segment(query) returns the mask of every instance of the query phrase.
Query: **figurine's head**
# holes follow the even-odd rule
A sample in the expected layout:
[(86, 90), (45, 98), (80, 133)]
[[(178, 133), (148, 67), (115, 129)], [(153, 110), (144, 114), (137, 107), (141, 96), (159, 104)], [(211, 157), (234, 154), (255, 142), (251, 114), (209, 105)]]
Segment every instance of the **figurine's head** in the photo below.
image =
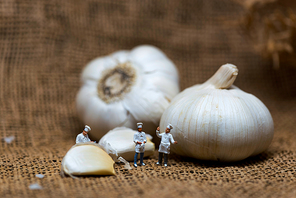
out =
[(167, 133), (169, 133), (172, 128), (173, 130), (173, 126), (170, 124), (169, 123), (165, 131)]
[(85, 125), (85, 127), (83, 131), (83, 134), (84, 136), (88, 134), (89, 131), (90, 133), (91, 129), (88, 125)]
[(142, 130), (143, 123), (139, 122), (140, 123), (137, 123), (138, 132), (141, 132)]

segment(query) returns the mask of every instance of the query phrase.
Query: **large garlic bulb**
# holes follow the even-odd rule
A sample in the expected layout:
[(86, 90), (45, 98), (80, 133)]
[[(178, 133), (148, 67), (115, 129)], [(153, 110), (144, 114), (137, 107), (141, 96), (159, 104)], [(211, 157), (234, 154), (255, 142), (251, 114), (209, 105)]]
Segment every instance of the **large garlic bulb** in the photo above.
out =
[(230, 63), (222, 66), (210, 79), (203, 84), (194, 86), (187, 89), (182, 92), (175, 97), (170, 105), (165, 111), (161, 118), (160, 129), (164, 130), (166, 125), (170, 123), (175, 127), (171, 132), (178, 144), (172, 147), (172, 152), (181, 155), (206, 160), (235, 161), (244, 159), (250, 156), (256, 155), (266, 150), (273, 138), (273, 121), (270, 113), (266, 107), (259, 99), (252, 95), (247, 93), (232, 85), (238, 74), (238, 68)]
[(166, 55), (157, 48), (152, 46), (143, 45), (135, 48), (130, 51), (119, 51), (107, 56), (98, 58), (90, 62), (85, 68), (82, 74), (82, 86), (77, 96), (77, 110), (83, 122), (92, 127), (92, 136), (99, 139), (107, 132), (115, 127), (124, 126), (130, 128), (136, 129), (136, 125), (137, 121), (144, 121), (147, 132), (153, 131), (159, 122), (161, 115), (172, 99), (179, 91), (178, 72), (174, 64), (166, 56)]

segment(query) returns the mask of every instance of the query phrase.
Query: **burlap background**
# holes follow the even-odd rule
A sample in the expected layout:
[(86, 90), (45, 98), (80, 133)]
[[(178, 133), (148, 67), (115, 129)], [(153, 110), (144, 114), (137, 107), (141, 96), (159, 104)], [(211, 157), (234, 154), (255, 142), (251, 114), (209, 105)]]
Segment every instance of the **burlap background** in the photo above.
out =
[[(10, 144), (0, 140), (0, 197), (182, 197), (296, 197), (296, 145), (295, 130), (296, 102), (295, 98), (296, 80), (296, 68), (283, 65), (278, 71), (272, 70), (271, 60), (263, 60), (255, 51), (236, 22), (246, 13), (240, 5), (228, 0), (140, 0), (117, 1), (99, 0), (49, 0), (0, 0), (0, 137), (15, 136), (15, 140)], [(75, 97), (80, 85), (80, 72), (86, 63), (96, 57), (108, 54), (120, 49), (129, 49), (141, 44), (152, 44), (163, 50), (175, 63), (179, 69), (181, 88), (204, 82), (223, 64), (229, 62), (237, 65), (240, 71), (235, 84), (243, 90), (252, 93), (262, 100), (271, 111), (275, 125), (275, 137), (269, 149), (259, 156), (232, 164), (221, 164), (171, 156), (168, 168), (154, 166), (156, 156), (146, 160), (147, 166), (129, 171), (123, 169), (123, 165), (115, 165), (117, 176), (107, 177), (94, 177), (77, 179), (61, 178), (59, 174), (61, 161), (66, 152), (74, 143), (75, 137), (83, 129), (83, 123), (79, 121), (75, 109)], [(36, 182), (43, 186), (42, 190), (30, 190), (29, 185)], [(41, 179), (34, 177), (39, 173), (44, 174), (45, 178)]]

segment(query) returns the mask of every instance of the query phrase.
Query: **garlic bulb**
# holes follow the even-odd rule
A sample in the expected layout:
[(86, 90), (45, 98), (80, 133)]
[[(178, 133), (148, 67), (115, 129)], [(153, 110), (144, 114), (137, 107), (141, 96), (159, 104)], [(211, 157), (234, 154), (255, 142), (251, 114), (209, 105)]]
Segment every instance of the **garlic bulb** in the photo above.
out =
[(188, 88), (176, 96), (171, 103), (162, 116), (159, 129), (164, 130), (167, 123), (171, 123), (175, 127), (171, 132), (174, 137), (179, 143), (172, 148), (172, 152), (177, 154), (205, 160), (238, 161), (260, 153), (267, 149), (273, 138), (273, 121), (270, 113), (266, 107), (259, 99), (252, 95), (247, 93), (232, 85), (238, 74), (238, 69), (233, 64), (227, 64), (222, 66), (211, 78), (202, 85), (198, 85)]
[(78, 143), (71, 148), (67, 153), (62, 161), (62, 171), (66, 174), (71, 176), (76, 175), (115, 175), (114, 162), (110, 156), (99, 146), (95, 143)]
[(137, 120), (145, 122), (146, 129), (153, 129), (147, 131), (153, 131), (159, 122), (161, 115), (172, 99), (179, 91), (178, 76), (178, 72), (174, 64), (167, 58), (165, 54), (155, 47), (144, 45), (135, 48), (130, 51), (119, 51), (107, 56), (98, 58), (90, 62), (85, 68), (82, 74), (82, 86), (77, 96), (76, 100), (78, 113), (83, 121), (92, 127), (92, 136), (98, 139), (102, 137), (106, 132), (117, 127), (122, 126), (135, 129)]
[[(124, 127), (119, 127), (110, 131), (106, 134), (100, 139), (99, 144), (113, 159), (115, 159), (120, 156), (127, 160), (128, 161), (133, 161), (135, 153), (135, 144), (133, 141), (134, 134), (138, 132), (137, 131)], [(145, 147), (144, 157), (146, 157), (154, 154), (155, 146), (150, 135), (146, 134), (147, 140)]]

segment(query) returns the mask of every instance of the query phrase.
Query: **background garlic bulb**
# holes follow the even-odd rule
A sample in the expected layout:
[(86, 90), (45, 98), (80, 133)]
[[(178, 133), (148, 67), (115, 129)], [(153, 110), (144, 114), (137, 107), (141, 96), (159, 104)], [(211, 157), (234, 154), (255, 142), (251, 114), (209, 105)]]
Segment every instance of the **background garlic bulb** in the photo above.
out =
[(71, 148), (64, 157), (62, 161), (62, 172), (66, 174), (71, 176), (76, 175), (115, 175), (114, 162), (110, 156), (101, 148), (97, 144), (93, 143), (78, 143)]
[[(135, 150), (135, 144), (133, 141), (134, 134), (139, 132), (135, 130), (130, 129), (125, 127), (119, 127), (110, 131), (106, 134), (100, 139), (99, 144), (115, 161), (120, 156), (122, 157), (128, 161), (132, 161), (134, 160)], [(147, 140), (145, 147), (144, 157), (146, 157), (154, 154), (155, 146), (150, 135), (146, 134)]]
[(107, 56), (98, 58), (90, 62), (85, 68), (82, 74), (82, 86), (77, 96), (77, 110), (83, 122), (91, 126), (92, 130), (91, 136), (99, 139), (107, 132), (115, 127), (124, 126), (130, 128), (136, 129), (136, 121), (143, 121), (145, 124), (145, 131), (153, 133), (158, 123), (163, 112), (171, 100), (179, 91), (178, 72), (174, 64), (156, 47), (144, 45), (135, 48), (130, 51), (119, 51)]
[(164, 130), (167, 124), (170, 123), (175, 127), (171, 132), (178, 144), (172, 147), (172, 151), (177, 154), (207, 160), (211, 160), (232, 161), (241, 160), (250, 156), (258, 154), (265, 150), (271, 142), (273, 137), (273, 121), (269, 111), (259, 99), (252, 95), (247, 93), (232, 85), (238, 74), (237, 67), (231, 64), (227, 64), (222, 66), (210, 79), (203, 84), (194, 86), (187, 89), (182, 92), (175, 97), (170, 105), (165, 111), (161, 118), (160, 129)]

